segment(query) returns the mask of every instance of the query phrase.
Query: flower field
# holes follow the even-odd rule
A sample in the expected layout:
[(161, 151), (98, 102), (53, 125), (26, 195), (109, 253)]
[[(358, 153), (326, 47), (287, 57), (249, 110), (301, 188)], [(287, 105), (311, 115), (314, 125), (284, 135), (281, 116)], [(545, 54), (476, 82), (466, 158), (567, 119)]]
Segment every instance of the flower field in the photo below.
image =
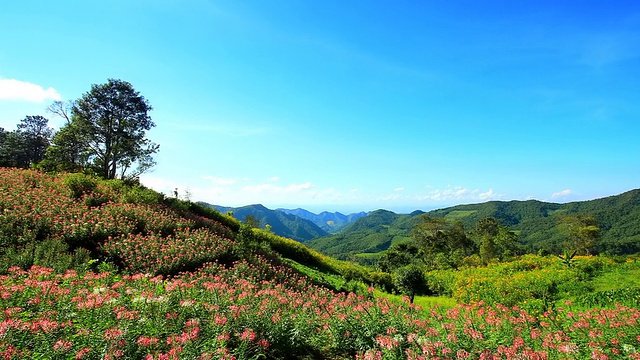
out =
[[(432, 283), (463, 288), (456, 298), (462, 304), (450, 309), (427, 309), (374, 297), (372, 287), (368, 294), (338, 293), (316, 285), (279, 261), (276, 253), (245, 250), (233, 231), (216, 221), (183, 215), (153, 199), (153, 195), (137, 189), (134, 196), (123, 186), (64, 176), (52, 176), (30, 171), (0, 169), (0, 357), (6, 359), (241, 359), (275, 358), (348, 359), (640, 359), (640, 309), (621, 305), (588, 309), (568, 303), (539, 310), (520, 305), (526, 297), (537, 297), (531, 290), (537, 280), (544, 284), (548, 276), (560, 284), (581, 274), (572, 268), (555, 276), (536, 272), (551, 267), (538, 258), (526, 259), (491, 270), (504, 276), (510, 272), (514, 283), (499, 291), (472, 269), (464, 275), (477, 277), (465, 280), (452, 273), (431, 274)], [(524, 286), (507, 306), (500, 303), (519, 287)], [(474, 297), (474, 291), (485, 291), (492, 301)], [(528, 261), (532, 271), (518, 278)]]
[(353, 294), (337, 294), (313, 286), (284, 268), (271, 266), (266, 260), (257, 259), (256, 263), (240, 262), (228, 268), (211, 263), (195, 273), (186, 273), (171, 279), (140, 274), (120, 275), (105, 272), (80, 274), (71, 270), (59, 275), (47, 268), (34, 267), (27, 271), (13, 267), (8, 274), (0, 277), (0, 294), (3, 316), (0, 326), (0, 356), (7, 358), (123, 358), (171, 359), (220, 358), (253, 359), (262, 354), (270, 358), (302, 357), (307, 356), (320, 358), (413, 359), (496, 359), (639, 358), (640, 336), (640, 310), (624, 307), (574, 312), (569, 307), (557, 309), (534, 317), (523, 309), (500, 306), (467, 305), (444, 311), (433, 309), (426, 312), (407, 304), (391, 304), (386, 301)]

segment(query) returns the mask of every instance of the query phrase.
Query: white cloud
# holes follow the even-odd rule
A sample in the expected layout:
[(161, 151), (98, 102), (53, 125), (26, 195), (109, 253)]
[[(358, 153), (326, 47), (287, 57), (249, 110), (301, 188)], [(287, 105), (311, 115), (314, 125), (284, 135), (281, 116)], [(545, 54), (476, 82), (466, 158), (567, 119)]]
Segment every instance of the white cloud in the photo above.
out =
[(311, 182), (307, 182), (303, 184), (292, 184), (288, 186), (285, 190), (285, 191), (290, 192), (298, 192), (298, 191), (310, 189), (312, 185)]
[(572, 194), (573, 191), (569, 189), (566, 189), (561, 191), (553, 193), (551, 196), (552, 199), (555, 199), (560, 197), (564, 197), (569, 195)]
[(291, 193), (296, 193), (301, 191), (310, 189), (312, 186), (312, 182), (308, 182), (301, 184), (292, 184), (286, 187), (279, 186), (271, 184), (248, 185), (241, 188), (241, 190), (245, 192), (260, 193), (270, 193), (274, 194)]
[(482, 200), (490, 200), (499, 197), (498, 194), (495, 193), (493, 189), (489, 189), (488, 191), (481, 193), (477, 196)]
[(492, 188), (484, 191), (477, 189), (471, 189), (460, 186), (449, 186), (446, 188), (433, 190), (426, 194), (419, 196), (419, 200), (445, 201), (486, 201), (498, 199), (503, 196), (497, 193)]
[(223, 178), (211, 176), (202, 176), (202, 179), (208, 180), (212, 182), (213, 184), (218, 185), (231, 185), (237, 182), (237, 180), (236, 179), (228, 178)]
[(269, 181), (276, 182), (280, 180), (281, 179), (277, 176), (275, 176), (270, 178), (269, 177)]
[(399, 188), (396, 188), (395, 187), (394, 192), (400, 192), (405, 190), (405, 188), (401, 187), (397, 187)]
[(59, 93), (54, 88), (50, 87), (45, 90), (42, 86), (13, 79), (0, 79), (0, 100), (21, 100), (31, 102), (36, 102), (40, 103), (46, 100), (60, 100), (62, 99)]

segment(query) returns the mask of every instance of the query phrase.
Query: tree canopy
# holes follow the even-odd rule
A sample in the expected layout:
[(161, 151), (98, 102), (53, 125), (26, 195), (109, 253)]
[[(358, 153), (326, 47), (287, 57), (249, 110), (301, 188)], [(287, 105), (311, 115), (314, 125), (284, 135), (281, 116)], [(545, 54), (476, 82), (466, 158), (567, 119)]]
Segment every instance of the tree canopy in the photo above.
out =
[[(52, 145), (47, 154), (46, 167), (69, 171), (76, 169), (88, 169), (107, 179), (120, 178), (134, 178), (147, 171), (155, 164), (153, 157), (160, 147), (146, 138), (146, 132), (155, 126), (148, 113), (153, 109), (148, 101), (136, 91), (129, 82), (110, 78), (106, 84), (92, 85), (91, 90), (73, 103), (54, 103), (48, 110), (53, 113), (65, 118), (67, 122), (53, 138)], [(72, 115), (67, 114), (70, 106)]]
[(36, 114), (35, 116), (27, 116), (17, 125), (17, 129), (11, 132), (7, 132), (0, 128), (0, 166), (27, 168), (39, 163), (44, 158), (46, 149), (49, 145), (54, 130), (48, 127), (48, 119)]

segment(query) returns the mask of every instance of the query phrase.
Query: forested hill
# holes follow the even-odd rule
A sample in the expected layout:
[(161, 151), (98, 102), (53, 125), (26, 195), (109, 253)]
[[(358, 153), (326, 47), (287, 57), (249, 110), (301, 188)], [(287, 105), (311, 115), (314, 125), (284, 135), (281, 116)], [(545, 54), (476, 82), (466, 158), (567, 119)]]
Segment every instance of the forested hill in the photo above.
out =
[(404, 241), (408, 240), (412, 229), (418, 219), (417, 216), (397, 214), (386, 210), (378, 210), (372, 212), (367, 216), (359, 219), (339, 233), (331, 236), (315, 239), (306, 243), (306, 245), (327, 255), (344, 259), (348, 258), (351, 254), (366, 253), (376, 253), (387, 249), (392, 243)]
[[(560, 251), (560, 245), (566, 236), (557, 225), (564, 215), (590, 215), (594, 217), (602, 231), (602, 236), (597, 251), (619, 254), (640, 252), (640, 188), (618, 195), (594, 200), (561, 204), (544, 202), (535, 200), (521, 201), (494, 201), (478, 204), (460, 205), (428, 212), (427, 215), (434, 217), (445, 217), (449, 219), (462, 221), (467, 229), (473, 228), (477, 221), (483, 218), (492, 217), (519, 234), (519, 240), (528, 252), (536, 252), (542, 248), (553, 252)], [(383, 210), (379, 210), (366, 217), (359, 219), (339, 234), (309, 241), (307, 245), (326, 254), (342, 258), (348, 258), (355, 254), (379, 252), (386, 249), (393, 243), (409, 239), (413, 227), (419, 220), (418, 213), (402, 215)]]
[(264, 228), (269, 224), (270, 229), (274, 234), (302, 242), (315, 238), (326, 236), (329, 234), (312, 222), (292, 214), (287, 214), (283, 212), (269, 209), (259, 204), (245, 206), (236, 208), (213, 205), (202, 202), (200, 204), (214, 208), (219, 211), (225, 213), (231, 212), (233, 217), (241, 221), (245, 222), (248, 216), (253, 217), (257, 223), (253, 225), (257, 227)]

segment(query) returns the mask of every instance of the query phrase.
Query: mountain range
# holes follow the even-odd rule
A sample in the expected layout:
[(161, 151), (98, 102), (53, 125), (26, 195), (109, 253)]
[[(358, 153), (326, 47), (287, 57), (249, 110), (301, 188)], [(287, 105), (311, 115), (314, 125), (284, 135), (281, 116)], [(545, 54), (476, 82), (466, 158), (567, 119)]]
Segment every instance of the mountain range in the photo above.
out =
[(311, 221), (328, 233), (333, 234), (337, 233), (345, 227), (357, 220), (368, 215), (368, 212), (360, 212), (347, 215), (337, 212), (330, 212), (326, 211), (316, 214), (304, 209), (299, 208), (291, 210), (292, 209), (284, 209), (280, 208), (276, 210), (289, 214), (295, 215), (301, 218)]
[(385, 210), (377, 210), (347, 226), (339, 233), (308, 241), (306, 245), (327, 255), (343, 259), (369, 258), (385, 250), (392, 244), (410, 239), (412, 229), (421, 219), (419, 215), (424, 214), (434, 217), (444, 217), (448, 219), (461, 221), (467, 230), (473, 229), (478, 220), (488, 217), (496, 218), (502, 224), (518, 234), (521, 245), (528, 252), (536, 252), (542, 250), (559, 253), (566, 236), (558, 227), (563, 216), (588, 215), (596, 219), (601, 230), (601, 238), (596, 251), (614, 254), (628, 254), (640, 252), (640, 188), (614, 196), (599, 199), (561, 204), (534, 200), (522, 201), (492, 201), (478, 204), (460, 205), (432, 211), (425, 213), (419, 211), (409, 214), (398, 214)]
[(366, 216), (367, 212), (363, 212), (346, 215), (336, 212), (324, 212), (317, 214), (311, 212), (303, 209), (281, 209), (271, 210), (260, 204), (251, 205), (240, 207), (228, 207), (200, 202), (200, 204), (214, 208), (223, 213), (232, 213), (233, 217), (244, 222), (248, 216), (252, 216), (259, 222), (259, 227), (264, 228), (269, 225), (274, 234), (292, 239), (300, 242), (304, 242), (312, 239), (327, 236), (336, 232), (360, 218)]
[(256, 219), (260, 228), (264, 228), (268, 225), (274, 234), (292, 239), (300, 242), (304, 242), (311, 239), (329, 235), (329, 233), (319, 227), (311, 221), (289, 214), (279, 211), (269, 209), (259, 204), (250, 205), (241, 207), (228, 207), (203, 203), (200, 204), (212, 207), (223, 213), (230, 213), (235, 218), (244, 222), (249, 215)]

